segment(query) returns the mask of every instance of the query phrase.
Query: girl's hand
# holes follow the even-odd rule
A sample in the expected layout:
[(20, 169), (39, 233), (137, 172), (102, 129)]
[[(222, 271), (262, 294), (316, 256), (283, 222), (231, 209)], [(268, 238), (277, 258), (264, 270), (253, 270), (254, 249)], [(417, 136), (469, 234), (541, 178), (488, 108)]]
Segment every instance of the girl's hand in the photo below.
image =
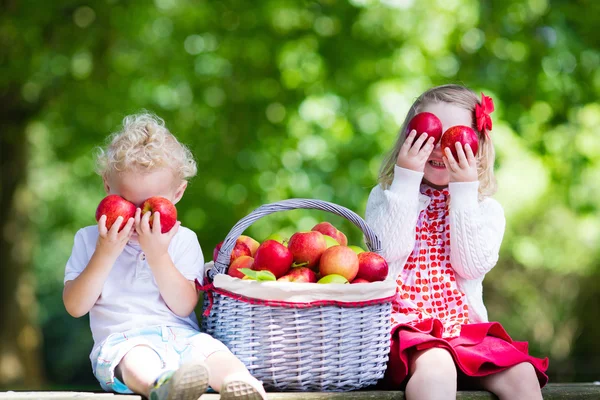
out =
[(458, 160), (455, 159), (449, 147), (445, 149), (443, 160), (449, 172), (450, 182), (472, 182), (477, 181), (478, 177), (477, 166), (476, 160), (471, 148), (468, 144), (464, 145), (464, 151), (461, 143), (457, 142), (455, 144)]
[(170, 231), (163, 234), (161, 231), (160, 212), (154, 212), (152, 226), (151, 228), (149, 223), (152, 212), (146, 212), (142, 217), (140, 208), (137, 208), (135, 216), (135, 227), (140, 245), (148, 260), (149, 264), (153, 264), (153, 260), (158, 260), (162, 257), (168, 254), (168, 247), (173, 237), (177, 232), (180, 225), (180, 221), (177, 222)]
[(131, 236), (133, 231), (134, 218), (129, 218), (126, 224), (119, 233), (119, 229), (123, 222), (123, 217), (119, 216), (109, 230), (106, 226), (106, 215), (102, 215), (98, 221), (98, 227), (99, 235), (96, 246), (96, 250), (99, 254), (108, 256), (115, 259), (120, 255)]
[(434, 148), (434, 144), (433, 143), (435, 139), (432, 137), (428, 137), (427, 133), (422, 133), (415, 141), (416, 131), (412, 130), (407, 137), (400, 150), (397, 159), (397, 165), (403, 168), (419, 172), (423, 172), (426, 163), (430, 155)]

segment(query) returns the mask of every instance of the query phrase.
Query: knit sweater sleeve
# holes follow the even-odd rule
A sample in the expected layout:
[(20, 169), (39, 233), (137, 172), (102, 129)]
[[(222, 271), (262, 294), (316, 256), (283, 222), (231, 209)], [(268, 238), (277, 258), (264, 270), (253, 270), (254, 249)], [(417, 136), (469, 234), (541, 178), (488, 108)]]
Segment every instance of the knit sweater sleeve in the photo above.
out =
[(419, 195), (419, 189), (423, 174), (396, 166), (393, 181), (389, 188), (385, 190), (379, 185), (372, 189), (368, 201), (365, 215), (366, 221), (378, 236), (382, 243), (383, 255), (390, 265), (391, 273), (398, 274), (414, 248), (415, 240), (415, 229), (420, 210)]
[(487, 198), (480, 202), (478, 200), (478, 190), (479, 182), (456, 182), (449, 185), (451, 203), (450, 208), (450, 235), (451, 249), (450, 256), (452, 265), (456, 273), (465, 279), (470, 280), (481, 278), (494, 267), (497, 262), (505, 228), (505, 219), (503, 210), (500, 204), (492, 198)]

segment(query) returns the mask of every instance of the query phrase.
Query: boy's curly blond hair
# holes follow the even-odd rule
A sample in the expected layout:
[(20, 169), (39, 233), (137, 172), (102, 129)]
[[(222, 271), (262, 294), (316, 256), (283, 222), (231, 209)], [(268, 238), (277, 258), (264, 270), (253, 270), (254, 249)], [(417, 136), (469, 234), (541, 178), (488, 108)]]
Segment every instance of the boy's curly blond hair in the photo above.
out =
[(123, 129), (110, 135), (106, 148), (97, 148), (97, 172), (105, 179), (112, 173), (118, 173), (128, 171), (135, 171), (144, 172), (166, 167), (171, 168), (178, 178), (186, 181), (197, 174), (196, 163), (190, 150), (176, 139), (165, 126), (163, 119), (151, 113), (142, 113), (126, 116), (123, 120)]

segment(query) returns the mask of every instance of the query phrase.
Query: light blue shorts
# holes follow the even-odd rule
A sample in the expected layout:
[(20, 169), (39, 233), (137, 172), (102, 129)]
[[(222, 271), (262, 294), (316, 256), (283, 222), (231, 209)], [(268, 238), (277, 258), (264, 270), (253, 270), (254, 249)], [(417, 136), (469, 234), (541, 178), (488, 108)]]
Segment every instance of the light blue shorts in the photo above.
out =
[(161, 358), (163, 370), (177, 370), (183, 363), (193, 360), (198, 360), (202, 361), (215, 352), (224, 350), (229, 351), (226, 346), (209, 335), (190, 328), (162, 326), (154, 326), (130, 330), (123, 333), (116, 333), (109, 336), (91, 356), (92, 368), (95, 376), (104, 390), (119, 393), (133, 393), (125, 384), (115, 377), (115, 369), (126, 354), (133, 348), (137, 346), (147, 346), (154, 350)]

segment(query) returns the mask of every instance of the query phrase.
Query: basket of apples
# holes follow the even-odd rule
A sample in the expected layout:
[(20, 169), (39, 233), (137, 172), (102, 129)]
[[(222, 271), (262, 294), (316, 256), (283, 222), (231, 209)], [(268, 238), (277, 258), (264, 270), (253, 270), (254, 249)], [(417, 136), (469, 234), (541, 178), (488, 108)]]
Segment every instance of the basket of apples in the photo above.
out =
[[(205, 293), (203, 330), (224, 343), (268, 389), (280, 391), (346, 391), (360, 389), (374, 384), (383, 377), (388, 359), (391, 324), (391, 303), (396, 294), (394, 279), (388, 279), (388, 266), (386, 260), (378, 254), (381, 250), (381, 242), (362, 218), (347, 208), (328, 202), (306, 199), (291, 199), (261, 206), (239, 221), (215, 250), (213, 263), (208, 263), (206, 284), (200, 287)], [(297, 232), (287, 240), (275, 235), (260, 243), (242, 233), (257, 220), (272, 213), (295, 209), (313, 209), (327, 211), (348, 219), (363, 232), (368, 252), (348, 244), (345, 235), (327, 222), (319, 223), (309, 232)]]

